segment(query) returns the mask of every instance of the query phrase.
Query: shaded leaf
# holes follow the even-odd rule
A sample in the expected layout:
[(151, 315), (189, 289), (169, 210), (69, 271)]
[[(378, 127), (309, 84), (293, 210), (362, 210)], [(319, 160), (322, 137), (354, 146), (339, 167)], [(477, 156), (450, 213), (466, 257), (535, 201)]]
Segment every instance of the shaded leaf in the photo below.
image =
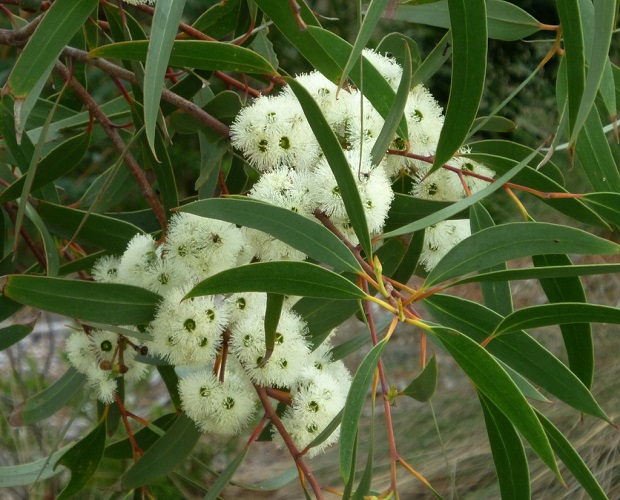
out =
[[(119, 459), (130, 459), (133, 457), (131, 441), (128, 437), (119, 441), (112, 443), (105, 448), (104, 455), (106, 458)], [(145, 427), (137, 431), (133, 436), (135, 441), (142, 451), (146, 451), (162, 435), (149, 427)], [(177, 413), (169, 413), (156, 419), (151, 423), (151, 427), (156, 428), (163, 431), (167, 430), (178, 417)]]
[(418, 401), (423, 402), (429, 401), (436, 389), (438, 377), (438, 368), (435, 353), (433, 355), (421, 372), (406, 388), (400, 391), (399, 395), (403, 395), (408, 396)]
[(0, 329), (0, 351), (6, 349), (24, 338), (31, 333), (34, 327), (35, 320), (30, 324), (14, 324)]
[(4, 287), (4, 294), (16, 301), (34, 307), (59, 314), (84, 320), (113, 324), (136, 324), (147, 323), (153, 319), (156, 305), (160, 299), (159, 295), (144, 289), (129, 285), (82, 281), (26, 275), (10, 275)]
[(589, 205), (602, 216), (613, 222), (616, 226), (620, 226), (620, 193), (614, 193), (598, 192), (596, 193), (588, 193), (581, 198), (585, 203)]
[(64, 467), (54, 467), (55, 462), (66, 452), (68, 447), (64, 447), (48, 457), (43, 457), (33, 462), (17, 465), (0, 467), (0, 488), (11, 488), (23, 486), (28, 486), (50, 478), (65, 471)]
[(216, 500), (221, 492), (228, 484), (234, 474), (245, 458), (249, 450), (249, 446), (245, 446), (239, 454), (228, 465), (219, 475), (215, 482), (210, 487), (207, 494), (204, 498), (204, 500)]

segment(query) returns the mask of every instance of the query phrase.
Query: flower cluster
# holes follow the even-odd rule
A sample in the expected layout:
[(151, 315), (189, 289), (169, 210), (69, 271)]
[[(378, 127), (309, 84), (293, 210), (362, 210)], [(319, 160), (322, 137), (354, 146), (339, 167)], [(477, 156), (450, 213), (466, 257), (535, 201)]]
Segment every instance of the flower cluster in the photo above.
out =
[[(318, 72), (296, 76), (296, 80), (312, 95), (332, 129), (339, 138), (356, 179), (371, 234), (381, 233), (394, 194), (390, 185), (398, 176), (405, 175), (412, 179), (411, 195), (419, 198), (438, 201), (456, 201), (483, 188), (494, 173), (483, 165), (461, 155), (468, 152), (465, 148), (448, 163), (452, 170), (441, 169), (428, 176), (431, 163), (410, 156), (431, 158), (435, 153), (444, 119), (442, 108), (422, 84), (410, 90), (404, 113), (408, 126), (408, 137), (395, 137), (389, 149), (411, 153), (411, 155), (388, 154), (379, 165), (372, 165), (369, 154), (386, 121), (365, 97), (354, 87), (344, 87), (339, 93), (336, 85)], [(262, 174), (248, 196), (290, 209), (310, 218), (316, 210), (323, 212), (352, 243), (358, 242), (345, 209), (337, 183), (313, 133), (293, 92), (287, 87), (280, 95), (259, 98), (239, 113), (231, 128), (231, 143), (243, 152), (248, 162)], [(428, 229), (420, 262), (429, 270), (455, 245), (471, 233), (466, 220), (441, 223)], [(251, 236), (260, 259), (304, 259), (303, 254), (256, 231)], [(394, 59), (366, 49), (363, 54), (396, 91), (402, 76), (402, 68)]]

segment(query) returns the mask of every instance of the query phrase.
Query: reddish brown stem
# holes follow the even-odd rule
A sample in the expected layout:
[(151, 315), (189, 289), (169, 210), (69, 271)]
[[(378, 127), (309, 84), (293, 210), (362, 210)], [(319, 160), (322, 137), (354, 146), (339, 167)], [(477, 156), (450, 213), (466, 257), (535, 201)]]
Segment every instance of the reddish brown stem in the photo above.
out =
[(126, 411), (122, 402), (115, 392), (114, 397), (120, 412), (132, 449), (132, 456), (135, 463), (143, 453), (143, 452), (136, 442), (131, 428), (128, 421), (128, 415)]

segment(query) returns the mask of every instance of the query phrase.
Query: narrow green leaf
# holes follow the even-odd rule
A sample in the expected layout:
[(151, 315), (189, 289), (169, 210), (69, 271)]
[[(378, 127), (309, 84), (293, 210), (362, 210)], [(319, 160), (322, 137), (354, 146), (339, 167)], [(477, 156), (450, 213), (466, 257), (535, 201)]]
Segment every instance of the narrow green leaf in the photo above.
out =
[(383, 349), (387, 343), (386, 338), (373, 347), (364, 358), (354, 378), (347, 397), (342, 417), (339, 457), (340, 473), (345, 483), (349, 481), (353, 464), (352, 456), (354, 447), (357, 440), (357, 434), (358, 424), (363, 406), (366, 399), (368, 389), (381, 354)]
[(50, 478), (64, 471), (64, 467), (54, 467), (55, 462), (67, 451), (68, 446), (59, 450), (47, 457), (43, 457), (33, 462), (12, 466), (8, 466), (0, 467), (0, 488), (11, 488), (23, 486), (28, 486)]
[(486, 116), (484, 117), (476, 118), (472, 124), (472, 129), (489, 132), (502, 133), (506, 133), (514, 131), (517, 127), (517, 124), (511, 120), (501, 116)]
[(387, 5), (390, 0), (371, 0), (367, 7), (360, 29), (358, 32), (350, 54), (342, 72), (339, 85), (342, 86), (347, 79), (354, 65), (357, 63), (362, 52), (370, 38)]
[[(139, 228), (129, 223), (107, 216), (91, 213), (79, 234), (77, 241), (106, 249), (115, 254), (122, 254), (125, 250), (130, 239), (137, 234), (141, 232)], [(82, 222), (86, 213), (85, 211), (43, 202), (39, 205), (39, 212), (50, 231), (64, 238), (70, 238)]]
[(535, 409), (536, 414), (544, 429), (554, 450), (566, 467), (580, 483), (592, 500), (608, 500), (607, 496), (596, 479), (581, 458), (569, 441), (544, 415)]
[[(489, 308), (504, 316), (513, 312), (513, 305), (510, 285), (508, 281), (495, 281), (491, 282), (481, 282), (481, 288), (485, 305)], [(482, 205), (479, 203), (470, 207), (470, 222), (472, 234), (488, 227), (492, 227), (495, 225), (493, 220), (490, 215)], [(496, 271), (502, 271), (507, 269), (505, 262), (486, 270), (491, 272)]]
[(295, 80), (291, 78), (285, 79), (297, 97), (335, 177), (348, 215), (352, 226), (368, 258), (372, 253), (372, 247), (366, 219), (360, 195), (354, 178), (354, 174), (336, 136), (329, 126), (319, 107), (307, 90)]
[(168, 391), (172, 403), (177, 411), (180, 411), (182, 407), (178, 386), (179, 382), (179, 378), (175, 370), (174, 366), (166, 364), (162, 365), (157, 365), (157, 369)]
[(168, 62), (179, 26), (186, 0), (159, 0), (155, 5), (151, 34), (147, 49), (143, 86), (144, 120), (147, 139), (152, 152), (156, 157), (155, 134), (159, 112), (159, 105), (164, 84), (164, 77), (168, 66)]
[(448, 206), (412, 223), (406, 225), (398, 229), (387, 232), (383, 235), (386, 238), (414, 232), (451, 217), (478, 202), (491, 194), (501, 188), (504, 183), (507, 182), (526, 166), (531, 159), (538, 153), (535, 151), (503, 175), (488, 186), (466, 198)]
[(433, 355), (421, 372), (406, 388), (400, 391), (399, 395), (403, 395), (408, 396), (418, 401), (423, 402), (429, 401), (435, 391), (438, 378), (438, 368), (435, 353)]
[[(149, 427), (145, 427), (134, 433), (133, 438), (142, 451), (146, 451), (172, 424), (178, 417), (178, 413), (169, 413), (153, 420)], [(119, 459), (131, 459), (133, 455), (132, 445), (129, 437), (110, 444), (105, 448), (104, 455), (106, 458)], [(154, 429), (158, 429), (162, 430), (161, 434), (157, 433)]]
[(568, 79), (568, 111), (571, 136), (574, 140), (573, 132), (575, 131), (576, 120), (580, 109), (584, 91), (586, 78), (585, 73), (586, 61), (585, 61), (584, 38), (583, 34), (579, 2), (578, 0), (558, 0), (556, 2), (561, 24), (563, 37)]
[[(571, 370), (579, 377), (586, 387), (591, 388), (593, 380), (594, 368), (594, 351), (591, 324), (578, 322), (570, 324), (561, 324), (560, 327)], [(565, 277), (553, 279), (540, 279), (540, 283), (549, 301), (553, 303), (580, 302), (586, 304), (587, 298), (583, 285), (578, 277)], [(557, 266), (572, 267), (572, 262), (568, 256), (561, 254), (557, 255), (539, 255), (533, 257), (534, 266)]]
[(185, 297), (185, 299), (198, 296), (246, 291), (267, 292), (298, 296), (339, 299), (338, 300), (365, 298), (365, 293), (347, 279), (343, 277), (317, 265), (305, 262), (277, 261), (254, 263), (226, 270), (208, 278), (197, 284)]
[(30, 39), (12, 70), (7, 83), (12, 95), (19, 99), (25, 99), (40, 80), (47, 78), (56, 60), (65, 46), (82, 26), (98, 3), (98, 0), (85, 0), (78, 2), (71, 0), (57, 0), (52, 5)]
[(551, 401), (544, 396), (530, 383), (521, 375), (510, 367), (500, 360), (496, 358), (502, 367), (509, 375), (515, 383), (519, 389), (526, 398), (545, 403), (551, 403)]
[(264, 320), (265, 342), (265, 347), (266, 351), (260, 364), (263, 366), (269, 359), (273, 352), (276, 342), (278, 324), (280, 319), (281, 314), (284, 301), (284, 295), (271, 293), (267, 294), (266, 310)]
[(106, 421), (104, 418), (90, 433), (79, 441), (68, 450), (63, 455), (58, 461), (56, 465), (63, 465), (71, 471), (71, 477), (69, 482), (56, 498), (62, 500), (69, 498), (82, 490), (92, 476), (95, 472), (102, 458), (105, 446), (106, 436)]
[(452, 54), (452, 33), (449, 29), (440, 41), (413, 74), (412, 81), (412, 85), (414, 86), (427, 81), (438, 71)]
[(546, 304), (522, 308), (507, 316), (498, 326), (493, 335), (499, 335), (521, 330), (553, 325), (577, 323), (603, 323), (620, 324), (620, 309), (608, 306), (593, 304), (578, 303), (562, 303)]
[[(541, 25), (536, 19), (516, 5), (502, 0), (486, 0), (487, 8), (488, 38), (508, 41), (515, 41), (531, 35), (539, 31)], [(448, 4), (446, 0), (432, 2), (405, 2), (398, 7), (395, 14), (391, 19), (445, 28), (450, 28), (450, 17), (448, 11)], [(427, 3), (431, 5), (422, 5)]]
[(308, 327), (308, 337), (311, 341), (314, 348), (318, 347), (333, 329), (340, 325), (359, 310), (359, 302), (354, 300), (346, 301), (335, 301), (328, 299), (302, 297), (292, 308), (303, 317)]
[(40, 216), (32, 206), (30, 203), (26, 203), (25, 208), (26, 217), (35, 225), (43, 242), (46, 261), (46, 274), (49, 276), (58, 276), (60, 258), (56, 242), (52, 237)]
[(507, 500), (530, 499), (530, 481), (528, 463), (524, 448), (520, 438), (514, 427), (499, 409), (493, 404), (491, 400), (478, 392), (485, 420), (487, 432), (500, 486), (501, 498)]
[(254, 491), (275, 491), (280, 489), (294, 480), (294, 479), (299, 477), (299, 473), (296, 467), (292, 467), (272, 478), (267, 479), (254, 483), (240, 483), (235, 481), (235, 485), (247, 490)]
[(0, 351), (4, 350), (20, 341), (32, 332), (36, 319), (31, 324), (14, 324), (0, 329)]
[[(86, 132), (85, 133), (75, 136), (62, 143), (40, 160), (31, 186), (30, 190), (33, 191), (42, 187), (65, 175), (75, 168), (79, 162), (84, 156), (90, 143), (91, 134)], [(0, 195), (0, 203), (14, 200), (21, 196), (21, 192), (26, 178), (26, 174), (24, 174), (4, 190)]]
[(86, 377), (71, 367), (63, 376), (51, 385), (42, 391), (16, 406), (10, 416), (9, 421), (12, 426), (22, 426), (27, 425), (41, 421), (53, 415), (70, 402), (77, 394), (85, 383)]
[[(585, 56), (588, 60), (589, 64), (583, 92), (569, 141), (572, 144), (577, 138), (582, 127), (592, 108), (600, 87), (604, 72), (609, 60), (608, 56), (613, 29), (615, 24), (616, 0), (599, 0), (594, 3), (594, 24), (596, 28), (592, 32), (591, 48)], [(562, 11), (560, 15), (562, 20)], [(564, 31), (566, 44), (566, 35)]]
[(418, 265), (419, 259), (423, 248), (424, 238), (424, 230), (415, 232), (407, 248), (404, 256), (398, 268), (392, 276), (393, 279), (401, 283), (407, 283), (415, 272)]
[(170, 472), (191, 453), (201, 434), (192, 420), (184, 414), (181, 414), (163, 436), (159, 438), (131, 468), (121, 477), (121, 483), (124, 490), (134, 489), (138, 487), (149, 483)]
[(620, 226), (620, 193), (614, 193), (599, 192), (595, 193), (588, 193), (581, 198), (585, 203), (591, 206), (594, 210), (617, 226)]
[(451, 23), (453, 46), (451, 89), (443, 127), (439, 139), (431, 172), (435, 171), (448, 161), (461, 146), (466, 138), (477, 113), (485, 83), (487, 50), (487, 36), (486, 7), (485, 0), (447, 0), (451, 19), (459, 22)]
[(331, 436), (331, 435), (337, 428), (341, 423), (342, 418), (343, 410), (340, 410), (334, 417), (330, 422), (307, 446), (310, 448), (318, 446)]
[(620, 253), (620, 245), (577, 229), (565, 226), (546, 223), (530, 222), (532, 223), (511, 223), (487, 228), (462, 241), (445, 256), (429, 274), (425, 283), (426, 288), (453, 278), (472, 272), (488, 268), (513, 259), (540, 254), (558, 254), (563, 253), (599, 255)]
[(211, 486), (208, 491), (207, 495), (205, 495), (204, 500), (217, 500), (221, 492), (227, 485), (236, 471), (242, 463), (246, 456), (249, 450), (249, 446), (245, 446), (241, 452), (228, 465), (219, 475), (215, 482)]
[(230, 197), (197, 201), (183, 206), (179, 210), (197, 215), (226, 221), (232, 223), (260, 230), (269, 234), (306, 254), (317, 261), (333, 266), (337, 270), (347, 269), (357, 273), (361, 271), (361, 266), (347, 247), (332, 233), (320, 224), (290, 210), (245, 197)]
[(17, 302), (44, 310), (79, 319), (112, 324), (140, 324), (150, 322), (153, 318), (156, 305), (160, 299), (159, 295), (144, 289), (128, 285), (114, 284), (25, 275), (10, 275), (4, 287), (4, 294)]
[(546, 279), (593, 275), (619, 273), (620, 271), (620, 263), (616, 264), (569, 265), (561, 266), (544, 266), (532, 268), (509, 269), (504, 271), (500, 271), (488, 272), (479, 274), (453, 282), (450, 286), (455, 286), (468, 283), (477, 282), (486, 282), (512, 280)]
[(405, 56), (403, 68), (403, 73), (396, 94), (393, 105), (375, 142), (370, 153), (373, 165), (379, 165), (386, 153), (389, 146), (393, 140), (396, 132), (402, 119), (411, 86), (412, 74), (412, 60), (410, 51), (406, 41), (402, 40), (405, 47)]
[(208, 33), (216, 39), (220, 39), (234, 30), (238, 19), (241, 0), (229, 0), (229, 1), (216, 3), (202, 13), (191, 26), (204, 33)]
[(377, 46), (376, 51), (392, 58), (402, 66), (404, 66), (408, 51), (410, 55), (412, 63), (412, 70), (415, 71), (420, 66), (421, 58), (417, 44), (412, 38), (397, 32), (393, 32), (383, 37)]
[(13, 301), (3, 294), (0, 294), (0, 321), (3, 321), (9, 318), (18, 311), (22, 308), (22, 304)]
[(403, 226), (416, 222), (421, 219), (432, 215), (441, 210), (452, 206), (451, 202), (428, 200), (417, 198), (410, 195), (396, 193), (388, 212), (388, 218), (385, 225), (384, 231), (392, 231)]
[[(192, 40), (176, 40), (173, 45), (167, 65), (175, 67), (183, 67), (206, 70), (218, 70), (252, 74), (276, 75), (276, 71), (263, 57), (249, 49), (228, 43)], [(123, 42), (102, 46), (90, 52), (88, 57), (95, 58), (101, 57), (137, 61), (145, 61), (147, 57), (148, 42), (141, 40), (128, 42)]]
[(549, 441), (532, 408), (513, 381), (493, 357), (485, 349), (465, 335), (444, 327), (434, 327), (432, 333), (450, 353), (461, 368), (484, 395), (489, 398), (525, 438), (536, 453), (557, 477), (561, 478)]
[[(524, 332), (516, 332), (510, 335), (501, 336), (486, 345), (488, 352), (525, 377), (535, 384), (579, 411), (609, 421), (607, 417), (585, 385), (569, 369), (544, 347)], [(453, 296), (435, 294), (424, 301), (433, 317), (444, 325), (457, 329), (479, 344), (487, 339), (503, 318), (498, 314), (477, 303)]]

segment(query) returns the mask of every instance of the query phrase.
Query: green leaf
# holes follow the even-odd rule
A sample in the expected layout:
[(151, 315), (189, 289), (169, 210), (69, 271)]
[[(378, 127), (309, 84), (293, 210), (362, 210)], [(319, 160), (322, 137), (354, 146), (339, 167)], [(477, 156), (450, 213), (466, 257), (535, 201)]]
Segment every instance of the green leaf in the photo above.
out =
[(162, 365), (157, 365), (158, 372), (163, 381), (170, 396), (171, 401), (177, 411), (180, 411), (182, 407), (181, 400), (178, 387), (179, 383), (179, 378), (175, 370), (174, 366), (166, 364)]
[(395, 196), (388, 212), (388, 218), (384, 230), (391, 231), (406, 225), (416, 222), (421, 219), (432, 215), (441, 210), (452, 206), (451, 202), (428, 200), (417, 198), (410, 195), (395, 193)]
[(551, 403), (551, 401), (544, 396), (530, 383), (521, 375), (503, 362), (498, 359), (498, 361), (502, 367), (509, 375), (515, 383), (519, 389), (525, 397), (536, 401), (540, 401), (544, 403)]
[[(584, 384), (561, 362), (552, 354), (535, 340), (524, 332), (517, 332), (510, 335), (501, 336), (486, 345), (488, 352), (528, 379), (534, 384), (541, 387), (556, 397), (579, 411), (610, 421)], [(487, 339), (504, 317), (479, 304), (453, 296), (436, 294), (423, 301), (434, 318), (450, 328), (457, 328), (476, 342), (480, 343)]]
[(83, 320), (122, 325), (147, 323), (153, 319), (156, 305), (160, 299), (159, 295), (144, 289), (129, 285), (104, 283), (25, 275), (10, 275), (4, 287), (4, 294), (17, 302), (51, 312)]
[(496, 271), (477, 274), (454, 282), (449, 286), (455, 286), (468, 283), (479, 282), (488, 282), (510, 280), (546, 279), (618, 273), (620, 271), (620, 263), (616, 264), (569, 265), (557, 265), (531, 268), (510, 269), (503, 271)]
[[(183, 67), (207, 70), (218, 70), (252, 74), (275, 75), (277, 71), (261, 56), (247, 48), (228, 43), (197, 40), (178, 40), (174, 42), (168, 65), (175, 67)], [(146, 61), (148, 42), (141, 40), (128, 42), (121, 42), (100, 47), (90, 52), (88, 57), (95, 58), (103, 57), (137, 61)]]
[(574, 139), (573, 134), (575, 130), (576, 120), (579, 113), (584, 92), (586, 78), (585, 73), (586, 61), (585, 61), (584, 38), (583, 34), (579, 2), (578, 0), (558, 0), (556, 2), (562, 30), (566, 62), (568, 81), (568, 110), (571, 134), (571, 138)]
[(357, 187), (352, 169), (336, 136), (329, 126), (318, 105), (306, 89), (293, 78), (285, 78), (299, 101), (311, 127), (331, 168), (338, 185), (342, 199), (354, 230), (365, 252), (368, 257), (372, 255), (372, 247), (360, 194)]
[(155, 136), (162, 90), (164, 86), (164, 79), (168, 63), (185, 5), (185, 0), (159, 0), (155, 5), (155, 11), (153, 17), (151, 35), (146, 56), (143, 89), (144, 119), (147, 139), (152, 152), (156, 156)]
[[(123, 253), (132, 237), (141, 232), (139, 228), (129, 223), (107, 216), (91, 213), (80, 231), (76, 241), (108, 250), (112, 253), (119, 254)], [(50, 231), (64, 238), (71, 238), (83, 220), (86, 212), (84, 211), (49, 203), (43, 202), (39, 206), (39, 212)]]
[(535, 410), (539, 420), (543, 427), (555, 452), (562, 461), (566, 467), (580, 483), (591, 499), (596, 500), (608, 500), (607, 496), (593, 475), (569, 441), (544, 415), (537, 410)]
[(406, 388), (400, 391), (399, 395), (403, 395), (408, 396), (418, 401), (423, 402), (429, 401), (436, 389), (438, 377), (438, 371), (436, 357), (434, 353), (433, 355), (421, 372)]
[[(137, 445), (144, 451), (148, 450), (152, 444), (156, 442), (165, 430), (169, 429), (172, 424), (178, 417), (178, 413), (169, 413), (154, 420), (149, 427), (145, 427), (134, 433), (133, 437)], [(104, 454), (105, 458), (120, 459), (130, 459), (133, 457), (131, 441), (128, 437), (108, 445), (105, 449)], [(156, 432), (154, 429), (161, 431), (161, 433)]]
[[(514, 4), (501, 0), (486, 0), (487, 8), (488, 38), (508, 41), (514, 41), (531, 35), (539, 31), (540, 23), (532, 16)], [(430, 2), (417, 2), (418, 6), (413, 2), (405, 2), (398, 7), (395, 15), (391, 19), (445, 28), (450, 28), (450, 17), (448, 13), (448, 4), (446, 0), (433, 2), (429, 5), (422, 5)]]
[(451, 19), (459, 21), (452, 23), (453, 54), (452, 65), (451, 88), (443, 127), (438, 142), (431, 172), (435, 171), (448, 161), (461, 146), (466, 138), (477, 113), (485, 84), (487, 49), (487, 36), (486, 7), (485, 0), (447, 0)]
[(54, 467), (55, 462), (66, 452), (68, 447), (64, 447), (47, 457), (43, 457), (33, 462), (12, 466), (8, 466), (0, 467), (0, 488), (11, 488), (23, 486), (28, 486), (50, 478), (64, 471), (64, 467)]
[(620, 193), (596, 192), (598, 193), (589, 193), (583, 196), (581, 200), (590, 206), (601, 215), (609, 220), (617, 226), (620, 226)]
[(512, 168), (507, 172), (488, 186), (466, 198), (450, 205), (429, 215), (395, 230), (384, 233), (384, 238), (410, 233), (420, 230), (438, 222), (449, 218), (455, 215), (488, 196), (499, 189), (527, 165), (530, 160), (537, 154), (536, 150), (523, 160)]
[(42, 239), (45, 253), (45, 260), (46, 272), (48, 276), (54, 276), (58, 275), (60, 257), (56, 242), (52, 237), (40, 216), (32, 206), (30, 203), (25, 203), (25, 212), (26, 216), (36, 227)]
[(27, 425), (41, 421), (53, 415), (70, 402), (77, 394), (85, 383), (86, 377), (71, 367), (64, 375), (51, 385), (42, 391), (16, 406), (12, 411), (9, 421), (12, 426), (22, 426)]
[(280, 318), (284, 301), (284, 295), (269, 293), (267, 295), (266, 310), (264, 320), (265, 344), (265, 354), (260, 364), (262, 367), (268, 361), (272, 354), (276, 343), (277, 331), (278, 325)]
[(461, 368), (483, 394), (493, 402), (529, 443), (532, 448), (557, 477), (561, 478), (549, 441), (532, 408), (513, 381), (493, 357), (485, 349), (465, 335), (450, 329), (438, 326), (433, 328), (432, 333), (450, 353)]
[(302, 297), (292, 308), (303, 317), (308, 327), (308, 337), (313, 344), (314, 348), (318, 347), (333, 329), (340, 325), (359, 310), (359, 302), (354, 300), (346, 301), (335, 301), (328, 299)]
[(546, 304), (522, 308), (507, 316), (497, 327), (493, 335), (500, 335), (526, 329), (555, 325), (577, 323), (603, 323), (620, 324), (620, 309), (608, 306), (574, 302), (572, 303), (560, 303)]
[[(80, 161), (84, 156), (90, 144), (91, 133), (86, 132), (73, 137), (63, 142), (40, 160), (31, 187), (31, 191), (38, 189), (65, 175), (75, 168)], [(14, 200), (21, 196), (21, 192), (26, 178), (26, 174), (24, 174), (4, 190), (0, 195), (0, 203)]]
[(487, 431), (500, 486), (501, 498), (507, 500), (530, 499), (530, 481), (528, 463), (524, 448), (520, 438), (514, 427), (499, 409), (486, 397), (482, 393), (478, 393), (483, 411)]
[(81, 326), (82, 325), (90, 326), (89, 327), (114, 333), (139, 340), (146, 341), (152, 341), (153, 337), (148, 331), (142, 332), (137, 329), (131, 329), (108, 324), (104, 323), (100, 323), (91, 321), (80, 321)]
[[(594, 351), (591, 327), (588, 323), (563, 324), (560, 326), (564, 343), (567, 353), (570, 368), (588, 388), (592, 387), (594, 368)], [(549, 301), (553, 303), (578, 302), (586, 303), (587, 299), (583, 285), (578, 277), (565, 277), (553, 279), (540, 279), (540, 283)], [(568, 267), (572, 266), (572, 262), (568, 256), (561, 254), (557, 255), (541, 255), (533, 257), (534, 266), (561, 266)]]
[(124, 490), (134, 489), (151, 482), (170, 472), (190, 454), (201, 435), (193, 421), (184, 414), (181, 414), (163, 436), (159, 438), (131, 468), (121, 477), (121, 484)]
[[(608, 55), (613, 31), (615, 24), (616, 0), (599, 0), (594, 3), (594, 18), (593, 22), (596, 29), (592, 29), (591, 47), (588, 49), (588, 53), (583, 55), (588, 59), (589, 65), (582, 96), (574, 122), (571, 136), (569, 142), (574, 143), (586, 119), (590, 113), (599, 90), (605, 69), (609, 62)], [(570, 64), (573, 54), (567, 54), (567, 62), (570, 71)], [(560, 15), (562, 20), (562, 13), (560, 9)], [(566, 45), (566, 35), (564, 31)]]
[(384, 157), (389, 146), (392, 142), (403, 116), (404, 111), (409, 95), (412, 77), (412, 59), (407, 43), (404, 39), (402, 42), (405, 47), (405, 56), (402, 75), (393, 105), (375, 142), (370, 153), (373, 165), (378, 165)]
[(443, 65), (452, 54), (452, 36), (451, 29), (447, 32), (440, 41), (413, 74), (412, 83), (413, 86), (424, 83), (430, 79)]
[(340, 473), (345, 483), (349, 481), (353, 464), (352, 454), (357, 440), (357, 434), (358, 424), (363, 406), (366, 399), (367, 391), (381, 355), (383, 349), (387, 343), (387, 339), (384, 339), (373, 347), (364, 358), (354, 378), (348, 393), (342, 417), (339, 457)]
[(16, 99), (16, 115), (20, 115), (18, 128), (23, 129), (28, 114), (20, 113), (20, 105), (26, 97), (35, 101), (61, 52), (75, 34), (84, 24), (91, 13), (98, 4), (98, 0), (85, 0), (78, 2), (71, 0), (57, 0), (45, 14), (44, 18), (38, 26), (12, 69), (7, 85), (11, 93)]
[(58, 461), (56, 465), (63, 465), (71, 471), (71, 478), (69, 482), (56, 498), (62, 500), (69, 498), (82, 490), (88, 481), (94, 474), (102, 458), (105, 446), (106, 436), (106, 421), (104, 418), (90, 433), (79, 441), (66, 452)]
[(347, 61), (340, 77), (339, 84), (341, 87), (345, 83), (353, 67), (358, 61), (362, 52), (369, 40), (389, 1), (390, 0), (371, 0), (368, 6)]
[(226, 2), (220, 2), (215, 4), (200, 15), (192, 25), (196, 29), (204, 33), (209, 33), (213, 38), (220, 39), (235, 29), (239, 13), (240, 0), (229, 0)]
[(0, 321), (3, 321), (9, 318), (18, 311), (22, 308), (22, 305), (9, 299), (6, 295), (0, 293)]
[(380, 53), (388, 55), (402, 66), (404, 66), (407, 53), (411, 56), (412, 64), (412, 69), (415, 70), (420, 66), (421, 59), (417, 43), (412, 38), (397, 32), (387, 34), (377, 45), (376, 51)]
[(254, 263), (223, 271), (200, 282), (186, 295), (185, 299), (197, 296), (248, 291), (277, 293), (288, 295), (336, 299), (340, 300), (365, 298), (364, 292), (345, 278), (317, 265), (305, 262), (279, 261)]
[(179, 210), (197, 215), (226, 221), (235, 224), (253, 228), (267, 233), (295, 248), (303, 252), (315, 260), (332, 266), (337, 270), (347, 269), (357, 273), (361, 271), (361, 266), (347, 247), (330, 231), (317, 222), (302, 216), (290, 210), (245, 197), (231, 197), (197, 201), (183, 206)]
[[(487, 307), (505, 316), (513, 311), (513, 305), (510, 284), (506, 281), (494, 281), (492, 282), (481, 282), (481, 290), (483, 295), (484, 303)], [(490, 215), (482, 205), (479, 203), (470, 207), (470, 216), (471, 232), (475, 233), (481, 230), (495, 225), (493, 220)], [(506, 263), (501, 263), (486, 270), (491, 272), (496, 271), (502, 271), (507, 269)]]
[(401, 262), (398, 268), (394, 273), (392, 277), (395, 280), (401, 283), (407, 283), (416, 270), (423, 247), (425, 230), (415, 232), (411, 239)]
[(498, 116), (486, 116), (484, 117), (476, 118), (472, 124), (472, 128), (481, 131), (500, 133), (506, 133), (514, 131), (517, 127), (516, 123), (504, 117)]
[(565, 253), (595, 255), (614, 254), (620, 253), (620, 245), (592, 235), (584, 231), (565, 226), (546, 223), (532, 222), (528, 223), (511, 223), (487, 228), (467, 238), (451, 249), (429, 274), (425, 283), (425, 288), (468, 273), (488, 268), (513, 259), (539, 254), (556, 254)]
[(245, 458), (249, 450), (249, 446), (245, 446), (239, 454), (228, 465), (219, 475), (215, 482), (211, 486), (208, 491), (207, 495), (205, 495), (204, 500), (217, 500), (221, 492), (228, 484), (234, 474)]
[(14, 324), (0, 329), (0, 351), (4, 350), (20, 341), (32, 332), (37, 319), (29, 324)]

